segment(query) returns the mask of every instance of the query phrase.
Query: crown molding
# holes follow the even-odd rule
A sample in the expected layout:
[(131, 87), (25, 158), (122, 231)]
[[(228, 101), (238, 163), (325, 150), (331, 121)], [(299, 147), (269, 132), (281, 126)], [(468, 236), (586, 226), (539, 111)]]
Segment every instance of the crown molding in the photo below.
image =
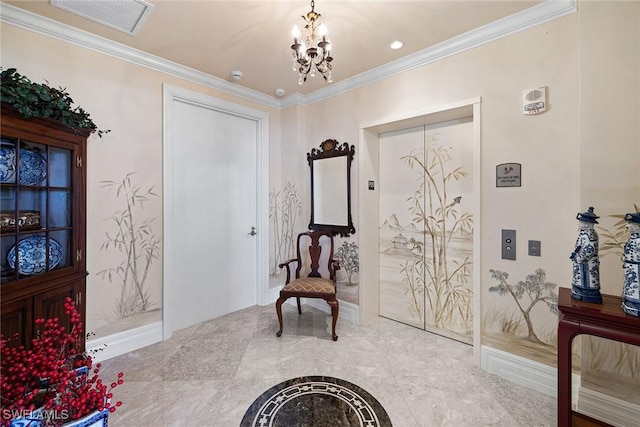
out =
[(300, 102), (304, 105), (309, 105), (376, 82), (414, 69), (453, 55), (550, 21), (575, 13), (577, 9), (577, 0), (549, 0), (525, 10), (498, 20), (425, 49), (344, 80), (332, 84), (326, 87), (302, 96)]
[(296, 92), (281, 99), (281, 103), (280, 105), (282, 109), (284, 109), (294, 105), (304, 106), (309, 104), (306, 95), (302, 94), (303, 93)]
[(4, 3), (0, 3), (0, 22), (8, 24), (82, 47), (154, 70), (181, 78), (252, 101), (271, 107), (281, 109), (280, 100), (260, 92), (229, 82), (225, 80), (180, 64), (144, 52), (73, 27)]
[(178, 77), (258, 103), (274, 108), (283, 109), (295, 105), (306, 106), (417, 68), (458, 53), (524, 30), (577, 12), (577, 0), (548, 0), (540, 4), (463, 34), (423, 50), (370, 70), (307, 94), (295, 93), (281, 99), (229, 82), (225, 80), (112, 41), (7, 4), (0, 2), (0, 22), (5, 23), (92, 50), (148, 68)]

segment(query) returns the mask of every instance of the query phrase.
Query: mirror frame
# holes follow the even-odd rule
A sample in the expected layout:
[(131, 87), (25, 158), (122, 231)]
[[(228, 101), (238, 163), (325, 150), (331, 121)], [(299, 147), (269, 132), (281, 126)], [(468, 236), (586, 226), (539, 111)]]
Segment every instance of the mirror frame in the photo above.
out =
[[(338, 143), (335, 139), (328, 139), (319, 144), (320, 150), (313, 148), (310, 153), (307, 153), (307, 160), (310, 167), (311, 179), (311, 217), (309, 225), (309, 230), (324, 231), (332, 231), (334, 235), (338, 235), (345, 237), (355, 233), (355, 229), (353, 225), (351, 207), (351, 166), (355, 153), (355, 149), (354, 145), (349, 146), (346, 142), (342, 144)], [(345, 155), (347, 164), (346, 173), (347, 212), (346, 225), (324, 224), (315, 223), (314, 180), (317, 179), (314, 175), (314, 162), (324, 159), (341, 157)]]

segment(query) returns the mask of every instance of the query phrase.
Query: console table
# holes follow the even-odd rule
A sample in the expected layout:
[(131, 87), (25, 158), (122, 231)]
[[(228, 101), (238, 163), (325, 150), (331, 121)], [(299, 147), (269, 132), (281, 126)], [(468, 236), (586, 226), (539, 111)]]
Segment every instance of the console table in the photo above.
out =
[(610, 295), (602, 295), (603, 300), (602, 304), (588, 303), (571, 299), (571, 289), (565, 288), (559, 288), (558, 308), (560, 312), (557, 339), (558, 343), (557, 360), (558, 386), (558, 427), (571, 427), (572, 414), (571, 387), (572, 361), (571, 354), (573, 338), (580, 334), (592, 335), (621, 342), (640, 346), (640, 318), (625, 314), (621, 308), (621, 298)]

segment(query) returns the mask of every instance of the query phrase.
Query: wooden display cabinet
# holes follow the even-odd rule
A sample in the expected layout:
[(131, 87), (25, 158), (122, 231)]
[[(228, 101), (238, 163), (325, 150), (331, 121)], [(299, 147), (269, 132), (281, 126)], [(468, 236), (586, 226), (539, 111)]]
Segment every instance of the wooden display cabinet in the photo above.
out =
[(25, 119), (10, 106), (2, 102), (0, 121), (0, 262), (1, 334), (8, 339), (17, 334), (19, 339), (12, 341), (11, 345), (24, 345), (28, 348), (35, 333), (34, 319), (58, 317), (63, 324), (69, 320), (64, 311), (64, 301), (67, 296), (75, 301), (84, 321), (85, 315), (86, 263), (85, 255), (86, 241), (86, 141), (91, 131), (71, 129), (54, 120), (44, 119)]

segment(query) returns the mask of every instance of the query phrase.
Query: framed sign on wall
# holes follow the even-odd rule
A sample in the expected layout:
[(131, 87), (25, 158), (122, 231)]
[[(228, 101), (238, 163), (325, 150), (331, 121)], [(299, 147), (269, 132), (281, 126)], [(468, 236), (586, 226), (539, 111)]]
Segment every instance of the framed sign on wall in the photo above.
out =
[(521, 164), (517, 163), (504, 163), (496, 166), (496, 187), (521, 187)]

